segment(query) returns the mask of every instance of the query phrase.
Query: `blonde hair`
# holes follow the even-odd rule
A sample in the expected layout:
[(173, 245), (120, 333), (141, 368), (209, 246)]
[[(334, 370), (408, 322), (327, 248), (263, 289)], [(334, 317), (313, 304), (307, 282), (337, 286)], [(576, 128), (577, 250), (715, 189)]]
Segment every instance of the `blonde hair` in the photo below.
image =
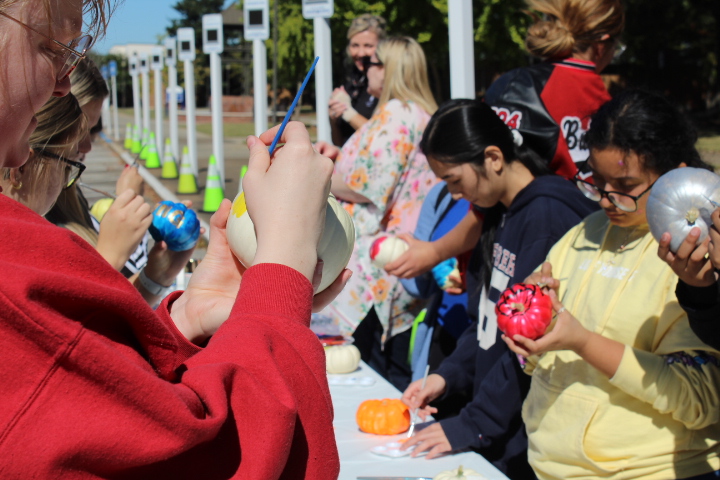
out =
[(369, 14), (361, 14), (353, 19), (347, 33), (347, 39), (349, 40), (357, 34), (366, 31), (376, 34), (376, 35), (380, 41), (386, 37), (386, 20), (380, 16)]
[[(30, 137), (29, 142), (33, 152), (27, 162), (21, 167), (24, 171), (23, 176), (31, 180), (24, 182), (23, 193), (27, 198), (37, 195), (45, 195), (44, 190), (53, 176), (61, 175), (67, 165), (59, 159), (44, 157), (42, 152), (47, 152), (64, 157), (69, 154), (84, 134), (87, 126), (85, 117), (75, 97), (71, 95), (63, 97), (51, 97), (36, 114), (38, 122), (37, 127)], [(2, 175), (7, 181), (10, 177), (11, 168), (2, 168)]]
[[(116, 4), (116, 0), (80, 0), (82, 3), (82, 11), (85, 22), (85, 31), (91, 35), (95, 41), (104, 36), (106, 31), (109, 20)], [(52, 16), (52, 2), (61, 3), (57, 0), (42, 0), (43, 8), (49, 20)], [(16, 4), (28, 0), (0, 0), (0, 11), (4, 11)], [(50, 21), (50, 31), (52, 34), (53, 25)]]
[[(71, 92), (77, 99), (81, 107), (95, 100), (105, 99), (109, 94), (107, 84), (96, 64), (91, 59), (87, 57), (80, 61), (74, 71), (70, 74), (71, 86)], [(90, 125), (89, 128), (95, 127)]]
[(384, 79), (382, 92), (377, 105), (383, 105), (391, 99), (398, 99), (404, 103), (411, 101), (415, 103), (428, 113), (433, 114), (438, 107), (430, 89), (429, 84), (426, 59), (421, 46), (413, 38), (394, 36), (380, 42), (376, 51), (376, 56), (384, 66)]
[[(53, 224), (67, 228), (80, 236), (94, 246), (97, 246), (98, 236), (89, 213), (89, 206), (87, 201), (79, 190), (77, 183), (69, 188), (62, 191), (56, 203), (45, 217)], [(71, 74), (71, 93), (76, 96), (81, 107), (93, 101), (105, 98), (109, 93), (106, 83), (95, 63), (88, 57), (79, 62), (77, 67)], [(89, 125), (88, 129), (95, 126)]]
[(624, 10), (620, 0), (526, 0), (529, 8), (538, 13), (542, 14), (542, 18), (535, 22), (528, 30), (525, 43), (530, 54), (543, 59), (561, 59), (570, 57), (575, 53), (584, 52), (607, 35), (607, 40), (614, 40), (622, 33), (624, 25)]

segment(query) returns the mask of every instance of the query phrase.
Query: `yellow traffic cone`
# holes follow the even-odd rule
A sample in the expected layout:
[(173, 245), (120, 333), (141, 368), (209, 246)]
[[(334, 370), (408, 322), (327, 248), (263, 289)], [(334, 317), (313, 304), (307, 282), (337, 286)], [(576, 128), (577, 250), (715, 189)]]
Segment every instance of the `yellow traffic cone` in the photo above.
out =
[(149, 140), (149, 144), (147, 148), (146, 147), (147, 154), (145, 159), (146, 161), (145, 167), (149, 169), (161, 168), (160, 160), (157, 148), (155, 142), (155, 137), (154, 133), (150, 133)]
[(133, 141), (133, 132), (132, 125), (127, 123), (126, 127), (126, 131), (124, 141), (124, 148), (128, 150), (131, 150)]
[(142, 135), (140, 155), (139, 158), (142, 160), (147, 160), (149, 149), (150, 136), (147, 129), (143, 129), (143, 135)]
[(172, 155), (171, 148), (170, 140), (168, 137), (166, 140), (162, 165), (162, 169), (161, 178), (166, 179), (173, 179), (178, 178), (178, 173), (177, 166), (175, 160)]
[(224, 197), (222, 185), (220, 176), (214, 155), (211, 155), (209, 159), (208, 174), (205, 188), (205, 192), (202, 212), (215, 212), (219, 207)]
[(183, 149), (177, 192), (179, 194), (194, 194), (198, 193), (197, 182), (190, 163), (189, 152), (187, 145)]
[(140, 134), (140, 129), (138, 125), (135, 125), (133, 131), (131, 153), (136, 155), (140, 153), (142, 149), (142, 140)]

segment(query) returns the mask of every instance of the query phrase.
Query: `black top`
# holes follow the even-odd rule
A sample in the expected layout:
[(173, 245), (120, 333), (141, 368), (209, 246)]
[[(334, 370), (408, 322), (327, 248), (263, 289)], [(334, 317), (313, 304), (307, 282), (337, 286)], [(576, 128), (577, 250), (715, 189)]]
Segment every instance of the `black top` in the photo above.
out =
[(690, 286), (681, 280), (679, 280), (676, 290), (676, 294), (679, 302), (688, 315), (690, 326), (695, 334), (704, 342), (716, 350), (720, 350), (720, 281), (708, 287), (696, 287)]
[[(368, 84), (366, 75), (353, 64), (345, 82), (344, 87), (346, 91), (350, 96), (352, 106), (359, 114), (368, 119), (372, 116), (375, 109), (378, 103), (378, 99), (374, 97), (367, 92), (367, 88)], [(343, 145), (350, 137), (356, 131), (351, 125), (341, 118), (338, 118), (337, 121)]]

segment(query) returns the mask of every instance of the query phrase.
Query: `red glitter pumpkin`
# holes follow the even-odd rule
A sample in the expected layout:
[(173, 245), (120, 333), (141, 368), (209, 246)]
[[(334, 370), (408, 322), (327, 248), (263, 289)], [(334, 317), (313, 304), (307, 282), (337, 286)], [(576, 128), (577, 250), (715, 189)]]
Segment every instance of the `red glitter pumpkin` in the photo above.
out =
[(551, 322), (553, 312), (551, 298), (543, 292), (541, 288), (536, 285), (519, 283), (505, 290), (496, 304), (496, 311), (498, 326), (508, 337), (513, 338), (514, 335), (518, 334), (530, 339), (535, 339), (543, 335)]

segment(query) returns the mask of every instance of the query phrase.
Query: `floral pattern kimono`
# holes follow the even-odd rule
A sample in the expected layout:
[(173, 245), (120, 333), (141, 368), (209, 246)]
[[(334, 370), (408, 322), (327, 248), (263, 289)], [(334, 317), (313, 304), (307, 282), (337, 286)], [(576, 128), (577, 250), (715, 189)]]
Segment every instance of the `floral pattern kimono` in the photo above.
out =
[(356, 230), (356, 243), (348, 266), (354, 273), (344, 290), (329, 307), (329, 313), (339, 319), (340, 326), (345, 334), (352, 333), (373, 306), (384, 329), (383, 341), (410, 328), (415, 317), (424, 306), (424, 301), (413, 298), (405, 291), (397, 278), (372, 265), (370, 259), (370, 247), (374, 240), (383, 235), (396, 235), (402, 232), (413, 233), (424, 198), (438, 180), (430, 169), (425, 156), (419, 151), (419, 144), (430, 115), (414, 103), (392, 100), (378, 108), (375, 114), (345, 143), (335, 165), (335, 173), (341, 175), (350, 188), (372, 201), (364, 205), (339, 201), (353, 218)]

